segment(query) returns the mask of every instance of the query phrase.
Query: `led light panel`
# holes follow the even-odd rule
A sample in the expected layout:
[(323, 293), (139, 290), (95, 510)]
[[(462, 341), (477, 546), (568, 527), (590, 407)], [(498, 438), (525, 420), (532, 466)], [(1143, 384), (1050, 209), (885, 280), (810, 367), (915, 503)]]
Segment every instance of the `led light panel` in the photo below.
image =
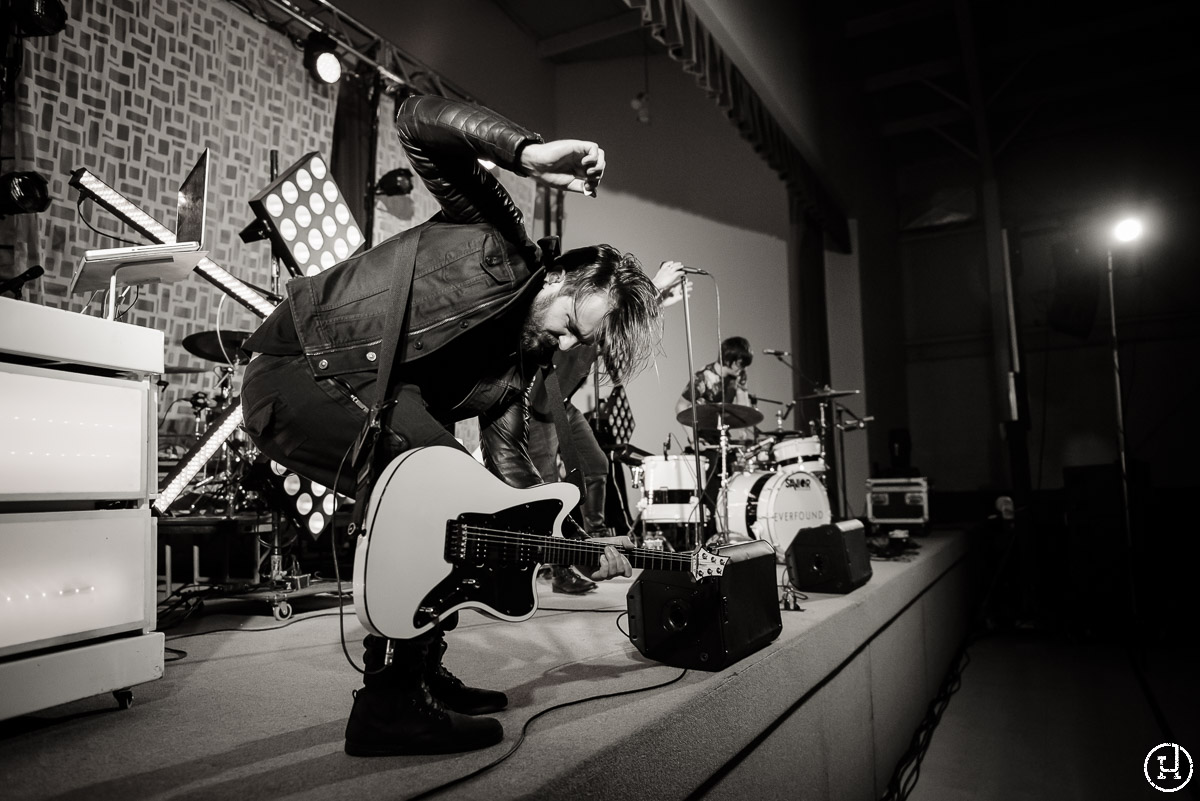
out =
[(269, 472), (260, 472), (259, 477), (273, 505), (289, 516), (298, 527), (316, 538), (329, 526), (337, 509), (353, 503), (352, 499), (335, 492), (330, 488), (304, 478), (275, 461), (269, 461)]
[(276, 253), (293, 275), (314, 275), (342, 262), (364, 245), (364, 238), (325, 162), (317, 152), (306, 154), (264, 190), (249, 201), (257, 217), (265, 223)]
[(240, 403), (235, 403), (218, 416), (205, 432), (198, 443), (179, 461), (175, 469), (165, 478), (163, 488), (154, 502), (153, 507), (161, 513), (166, 511), (179, 497), (212, 456), (241, 424), (243, 419), (242, 409)]

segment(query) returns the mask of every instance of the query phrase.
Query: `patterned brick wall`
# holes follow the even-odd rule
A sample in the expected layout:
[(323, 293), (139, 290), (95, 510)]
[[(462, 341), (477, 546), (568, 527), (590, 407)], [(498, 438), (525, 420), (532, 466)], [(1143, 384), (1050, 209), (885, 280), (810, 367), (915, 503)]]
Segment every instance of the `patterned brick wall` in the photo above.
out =
[[(11, 227), (4, 235), (17, 238), (15, 272), (40, 262), (47, 275), (25, 298), (62, 308), (80, 309), (87, 295), (66, 296), (66, 288), (84, 250), (119, 245), (117, 240), (89, 231), (76, 211), (75, 192), (66, 185), (72, 171), (85, 166), (169, 228), (175, 228), (176, 189), (205, 147), (211, 148), (206, 246), (212, 259), (238, 277), (264, 288), (271, 284), (268, 243), (243, 244), (237, 234), (253, 217), (246, 200), (269, 182), (269, 150), (278, 149), (281, 168), (313, 149), (328, 155), (336, 96), (334, 88), (318, 86), (302, 67), (302, 53), (287, 40), (223, 0), (75, 0), (69, 4), (70, 27), (58, 36), (27, 39), (23, 71), (19, 82), (16, 119), (19, 168), (37, 170), (48, 178), (54, 205), (23, 232)], [(124, 320), (165, 331), (168, 365), (212, 368), (214, 364), (184, 352), (180, 342), (189, 334), (212, 329), (252, 331), (259, 319), (196, 275), (172, 284), (147, 286)], [(199, 391), (213, 392), (216, 376), (212, 372), (171, 376), (161, 406)], [(142, 243), (141, 238), (89, 203), (82, 208), (98, 229)], [(191, 430), (190, 406), (181, 403), (173, 410), (165, 430)]]

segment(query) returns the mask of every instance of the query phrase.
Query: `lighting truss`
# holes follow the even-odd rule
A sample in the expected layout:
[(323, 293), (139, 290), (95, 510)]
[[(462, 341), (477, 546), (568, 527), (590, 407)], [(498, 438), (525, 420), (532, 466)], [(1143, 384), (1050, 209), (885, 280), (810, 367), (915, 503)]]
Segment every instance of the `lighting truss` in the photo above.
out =
[(299, 42), (305, 41), (310, 32), (322, 33), (333, 40), (339, 52), (375, 68), (380, 77), (394, 87), (413, 87), (422, 92), (475, 103), (471, 95), (376, 33), (366, 25), (325, 0), (229, 0), (230, 3), (255, 19)]

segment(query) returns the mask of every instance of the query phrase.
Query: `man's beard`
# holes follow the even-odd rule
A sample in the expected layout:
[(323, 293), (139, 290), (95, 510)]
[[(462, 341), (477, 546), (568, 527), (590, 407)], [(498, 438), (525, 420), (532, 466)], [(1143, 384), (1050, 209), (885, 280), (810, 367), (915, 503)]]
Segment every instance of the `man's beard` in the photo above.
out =
[(524, 323), (521, 336), (521, 348), (525, 357), (542, 366), (549, 365), (558, 346), (558, 339), (544, 330), (544, 319), (553, 299), (535, 298)]

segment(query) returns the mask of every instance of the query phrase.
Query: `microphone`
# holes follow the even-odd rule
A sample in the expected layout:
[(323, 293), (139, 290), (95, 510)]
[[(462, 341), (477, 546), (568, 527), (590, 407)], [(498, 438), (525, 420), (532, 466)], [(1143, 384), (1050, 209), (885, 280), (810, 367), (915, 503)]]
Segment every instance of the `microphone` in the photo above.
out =
[(0, 294), (7, 292), (12, 292), (19, 298), (20, 292), (20, 288), (27, 282), (35, 279), (44, 274), (44, 268), (39, 265), (35, 265), (19, 275), (8, 279), (0, 283)]
[(707, 271), (701, 269), (682, 266), (679, 268), (682, 273), (687, 274), (710, 275)]
[(790, 356), (790, 352), (776, 349), (765, 348), (761, 351), (765, 355), (770, 355), (784, 357)]

